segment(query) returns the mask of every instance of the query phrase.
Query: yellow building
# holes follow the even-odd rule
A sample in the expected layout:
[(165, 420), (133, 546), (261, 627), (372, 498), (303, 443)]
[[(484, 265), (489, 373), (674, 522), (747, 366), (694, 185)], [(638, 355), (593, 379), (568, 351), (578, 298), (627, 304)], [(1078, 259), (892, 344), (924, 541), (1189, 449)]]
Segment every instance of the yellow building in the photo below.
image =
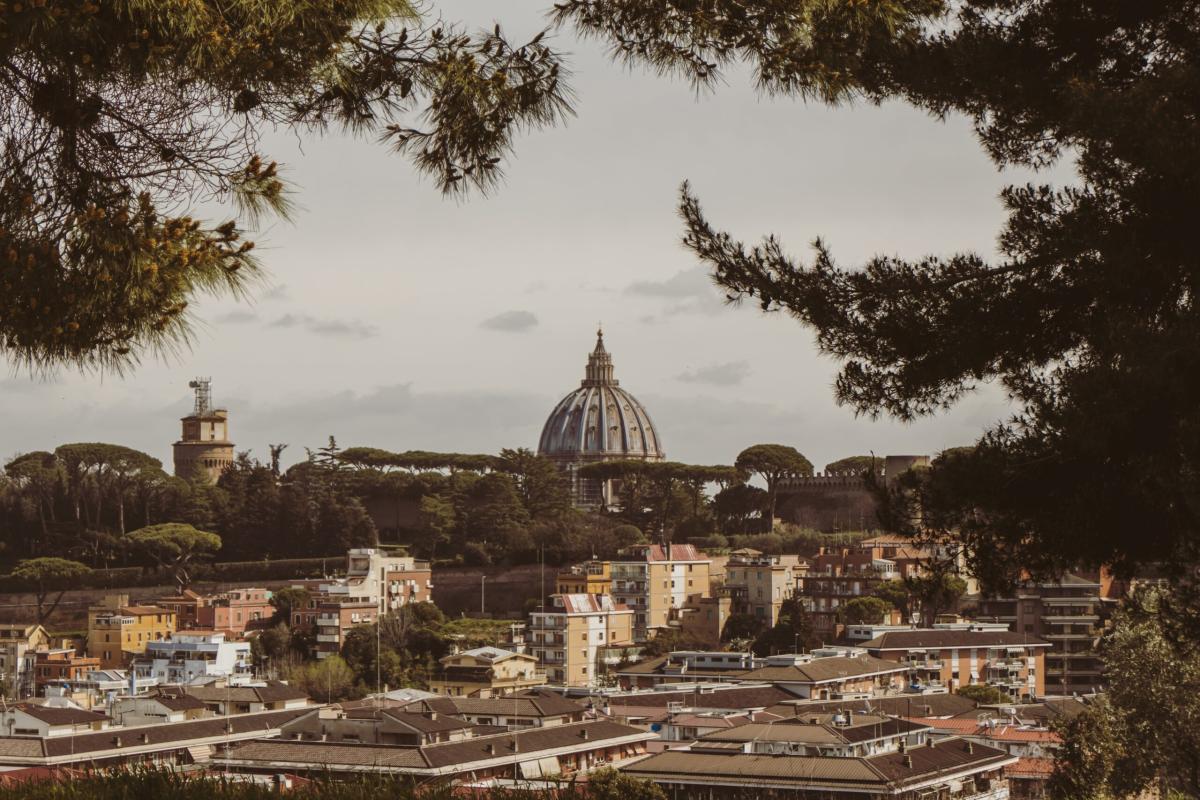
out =
[(684, 544), (639, 545), (623, 550), (621, 559), (612, 563), (612, 596), (617, 603), (628, 606), (634, 613), (634, 636), (637, 641), (645, 641), (668, 627), (671, 621), (677, 619), (682, 608), (692, 601), (711, 595), (711, 560), (692, 545)]
[(595, 686), (607, 665), (615, 664), (621, 659), (621, 650), (633, 646), (634, 611), (616, 603), (610, 595), (570, 594), (557, 594), (551, 597), (551, 605), (548, 609), (532, 613), (527, 631), (529, 650), (538, 660), (552, 684), (566, 686)]
[(174, 612), (157, 606), (130, 606), (128, 595), (111, 595), (104, 598), (101, 604), (91, 607), (88, 612), (87, 655), (100, 659), (102, 669), (123, 668), (134, 655), (145, 653), (146, 642), (164, 640), (175, 631), (176, 617)]
[(726, 564), (725, 585), (730, 591), (733, 604), (733, 613), (751, 615), (760, 620), (765, 627), (772, 627), (777, 623), (783, 603), (795, 594), (798, 578), (792, 566), (783, 562), (780, 556), (769, 555), (753, 549), (745, 548), (733, 552)]
[(455, 697), (469, 697), (486, 698), (499, 697), (543, 685), (547, 682), (546, 673), (538, 669), (537, 657), (494, 647), (481, 647), (440, 658), (440, 670), (430, 681), (430, 690), (439, 694)]
[(587, 594), (598, 595), (611, 594), (612, 588), (611, 562), (605, 561), (589, 561), (582, 564), (571, 567), (568, 571), (561, 573), (556, 577), (555, 588), (555, 594)]

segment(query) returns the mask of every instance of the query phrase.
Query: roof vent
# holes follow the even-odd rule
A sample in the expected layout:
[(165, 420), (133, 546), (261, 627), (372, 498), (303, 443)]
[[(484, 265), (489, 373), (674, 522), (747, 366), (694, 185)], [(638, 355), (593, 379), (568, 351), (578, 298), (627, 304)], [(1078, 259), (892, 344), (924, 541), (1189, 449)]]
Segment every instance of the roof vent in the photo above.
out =
[(493, 743), (487, 743), (484, 748), (486, 753), (490, 754), (494, 754), (495, 750)]
[(968, 754), (973, 754), (974, 750), (973, 743), (969, 740), (966, 745), (966, 750)]
[(118, 748), (122, 746), (122, 738), (118, 735), (113, 738), (113, 742), (114, 746)]
[(142, 733), (140, 737), (143, 744), (149, 744), (150, 740), (150, 737), (148, 733)]
[(589, 738), (589, 731), (585, 728), (580, 731), (580, 738), (585, 740)]
[(907, 744), (905, 739), (901, 739), (898, 744), (898, 751), (901, 753), (905, 753), (907, 750)]
[(911, 756), (905, 755), (903, 759), (903, 765), (907, 768), (913, 768), (913, 761)]

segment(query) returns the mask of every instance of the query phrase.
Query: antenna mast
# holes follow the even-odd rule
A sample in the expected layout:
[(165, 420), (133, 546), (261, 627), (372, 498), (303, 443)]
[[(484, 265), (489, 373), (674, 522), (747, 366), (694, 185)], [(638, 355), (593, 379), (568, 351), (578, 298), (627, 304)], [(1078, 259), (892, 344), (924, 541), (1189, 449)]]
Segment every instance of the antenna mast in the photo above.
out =
[(194, 416), (205, 416), (212, 410), (211, 393), (211, 377), (198, 377), (189, 382), (188, 386), (194, 390), (195, 395)]

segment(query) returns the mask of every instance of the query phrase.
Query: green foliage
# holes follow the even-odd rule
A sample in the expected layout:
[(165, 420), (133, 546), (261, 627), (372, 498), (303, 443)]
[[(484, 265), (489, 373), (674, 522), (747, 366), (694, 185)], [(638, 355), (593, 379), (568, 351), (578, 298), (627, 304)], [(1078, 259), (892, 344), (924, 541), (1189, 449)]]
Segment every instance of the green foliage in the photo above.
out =
[(962, 578), (948, 570), (945, 565), (931, 563), (926, 565), (925, 571), (917, 575), (906, 575), (903, 580), (906, 589), (919, 608), (923, 627), (931, 627), (939, 614), (954, 610), (959, 600), (965, 593), (968, 585)]
[(957, 691), (957, 694), (972, 700), (981, 705), (992, 705), (1010, 703), (1012, 699), (1007, 693), (996, 687), (983, 684), (973, 684), (960, 687)]
[(1193, 376), (1200, 370), (1200, 315), (1195, 299), (1196, 257), (1187, 221), (1200, 217), (1200, 124), (1190, 99), (1196, 92), (1200, 8), (1194, 0), (1115, 4), (1106, 0), (851, 3), (718, 0), (697, 5), (673, 0), (567, 0), (556, 5), (556, 20), (604, 40), (619, 57), (715, 87), (722, 66), (744, 61), (767, 93), (835, 102), (858, 97), (874, 103), (901, 101), (939, 118), (964, 115), (998, 170), (1042, 169), (1060, 163), (1075, 173), (1063, 188), (1040, 181), (1002, 191), (1008, 221), (998, 233), (998, 254), (948, 253), (911, 259), (882, 255), (858, 264), (839, 264), (827, 243), (817, 238), (810, 259), (798, 258), (774, 235), (748, 246), (713, 225), (686, 184), (679, 201), (688, 246), (732, 300), (747, 299), (763, 310), (786, 312), (811, 329), (823, 352), (841, 361), (835, 397), (858, 413), (910, 420), (952, 406), (982, 383), (1001, 386), (1016, 412), (984, 433), (973, 451), (939, 459), (920, 481), (910, 504), (891, 525), (957, 532), (986, 587), (1002, 588), (1024, 572), (1041, 576), (1073, 568), (1163, 563), (1183, 572), (1197, 562), (1200, 453), (1200, 413)]
[(272, 593), (271, 601), (276, 609), (275, 618), (279, 622), (291, 625), (293, 621), (293, 615), (297, 610), (306, 609), (311, 598), (310, 594), (306, 589), (298, 587), (284, 587)]
[(901, 612), (902, 620), (907, 623), (911, 618), (911, 609), (912, 594), (907, 583), (901, 579), (894, 579), (882, 582), (875, 587), (873, 594)]
[(285, 676), (289, 683), (318, 701), (328, 703), (361, 697), (363, 693), (361, 686), (356, 681), (357, 677), (352, 669), (341, 656), (335, 654), (315, 661), (299, 663), (291, 666)]
[[(258, 152), (264, 133), (279, 127), (303, 136), (337, 128), (378, 138), (434, 178), (444, 193), (493, 187), (517, 131), (556, 123), (570, 112), (559, 55), (539, 36), (527, 43), (510, 43), (499, 30), (468, 34), (408, 0), (346, 0), (318, 4), (273, 0), (234, 3), (163, 0), (154, 2), (13, 4), (5, 16), (0, 52), (8, 79), (3, 85), (3, 125), (12, 134), (0, 167), (0, 353), (38, 367), (66, 364), (115, 369), (134, 363), (144, 351), (170, 352), (189, 338), (188, 305), (200, 294), (244, 296), (260, 279), (258, 263), (240, 225), (257, 225), (264, 214), (287, 215), (289, 193), (276, 164)], [(213, 199), (233, 204), (224, 223), (207, 223), (192, 216), (190, 206)]]
[(188, 587), (191, 580), (188, 569), (190, 562), (213, 556), (220, 548), (221, 540), (218, 535), (198, 530), (187, 523), (162, 523), (133, 531), (128, 538), (131, 544), (150, 555), (161, 567), (171, 572), (181, 591)]
[(738, 640), (754, 640), (763, 633), (765, 626), (765, 619), (751, 614), (731, 614), (721, 634), (721, 641), (726, 642)]
[[(37, 624), (44, 624), (57, 607), (67, 589), (76, 586), (80, 578), (90, 572), (87, 566), (76, 561), (55, 557), (40, 557), (20, 561), (11, 573), (12, 577), (32, 590), (35, 596)], [(46, 601), (52, 592), (57, 592), (55, 599), (48, 606)]]
[(605, 767), (588, 774), (585, 795), (592, 800), (666, 800), (667, 796), (661, 787), (654, 783), (633, 778), (609, 767)]
[(811, 462), (793, 447), (776, 444), (758, 444), (747, 448), (740, 453), (735, 461), (735, 466), (739, 472), (745, 475), (757, 475), (766, 483), (767, 493), (764, 511), (764, 530), (769, 532), (773, 526), (779, 482), (786, 478), (812, 475), (813, 469)]
[(891, 603), (876, 596), (864, 596), (855, 598), (847, 602), (838, 609), (838, 618), (845, 625), (871, 624), (879, 624), (884, 622), (885, 615), (892, 611), (894, 607)]
[(860, 455), (843, 458), (825, 465), (824, 473), (828, 475), (860, 476), (866, 474), (874, 474), (880, 472), (883, 467), (883, 459), (873, 456)]
[(762, 632), (754, 641), (751, 648), (755, 655), (765, 656), (777, 653), (792, 653), (803, 652), (820, 645), (821, 641), (816, 635), (808, 612), (799, 596), (794, 596), (784, 601), (781, 607), (778, 620), (774, 626)]
[(1136, 796), (1148, 791), (1161, 791), (1164, 796), (1173, 792), (1186, 797), (1200, 797), (1200, 679), (1200, 652), (1193, 637), (1175, 639), (1168, 595), (1158, 589), (1144, 589), (1115, 616), (1113, 629), (1101, 642), (1108, 692), (1089, 702), (1087, 710), (1059, 726), (1065, 741), (1047, 793), (1069, 800)]

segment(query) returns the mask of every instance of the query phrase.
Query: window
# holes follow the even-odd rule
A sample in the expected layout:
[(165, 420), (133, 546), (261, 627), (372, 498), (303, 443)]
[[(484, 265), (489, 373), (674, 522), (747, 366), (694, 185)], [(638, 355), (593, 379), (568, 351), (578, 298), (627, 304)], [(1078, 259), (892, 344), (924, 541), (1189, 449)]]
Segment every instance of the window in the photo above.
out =
[(585, 632), (581, 634), (581, 639), (586, 642), (588, 638), (587, 633)]

